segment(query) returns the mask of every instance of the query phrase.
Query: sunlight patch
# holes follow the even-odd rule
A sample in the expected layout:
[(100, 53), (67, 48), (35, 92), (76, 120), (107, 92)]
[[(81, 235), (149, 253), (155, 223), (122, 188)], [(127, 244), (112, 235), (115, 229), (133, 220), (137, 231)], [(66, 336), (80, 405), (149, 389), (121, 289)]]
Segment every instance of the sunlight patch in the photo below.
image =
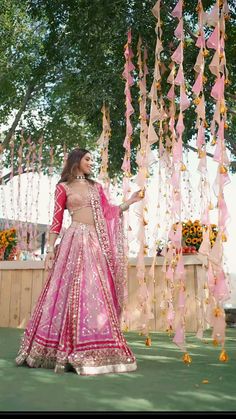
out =
[(147, 400), (145, 399), (140, 399), (142, 398), (137, 399), (129, 397), (126, 397), (122, 398), (118, 399), (120, 400), (114, 399), (100, 399), (100, 402), (105, 405), (110, 405), (114, 408), (115, 407), (119, 410), (153, 410), (155, 409), (154, 405)]

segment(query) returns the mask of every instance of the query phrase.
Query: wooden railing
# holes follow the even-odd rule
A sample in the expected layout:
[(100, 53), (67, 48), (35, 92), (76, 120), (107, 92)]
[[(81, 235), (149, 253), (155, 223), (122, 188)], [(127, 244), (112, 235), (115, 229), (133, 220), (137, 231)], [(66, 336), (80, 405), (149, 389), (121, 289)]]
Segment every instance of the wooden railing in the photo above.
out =
[[(6, 261), (0, 263), (0, 327), (25, 328), (28, 321), (45, 282), (46, 278), (43, 261)], [(198, 317), (197, 312), (199, 308), (198, 293), (199, 279), (205, 269), (202, 270), (203, 260), (196, 256), (184, 256), (184, 260), (186, 272), (186, 331), (196, 331), (198, 328)], [(165, 297), (166, 284), (164, 274), (162, 271), (163, 258), (158, 256), (155, 268), (155, 281), (148, 280), (148, 274), (146, 277), (150, 298), (149, 303), (151, 308), (152, 316), (150, 323), (151, 330), (158, 331), (162, 331), (166, 330), (166, 310), (160, 307), (160, 303)], [(137, 307), (139, 285), (136, 276), (136, 258), (130, 258), (128, 272), (128, 308), (131, 315), (127, 325), (130, 330), (140, 330), (140, 313)], [(147, 274), (153, 258), (145, 257), (145, 263)], [(177, 287), (174, 291), (174, 304), (177, 305)]]

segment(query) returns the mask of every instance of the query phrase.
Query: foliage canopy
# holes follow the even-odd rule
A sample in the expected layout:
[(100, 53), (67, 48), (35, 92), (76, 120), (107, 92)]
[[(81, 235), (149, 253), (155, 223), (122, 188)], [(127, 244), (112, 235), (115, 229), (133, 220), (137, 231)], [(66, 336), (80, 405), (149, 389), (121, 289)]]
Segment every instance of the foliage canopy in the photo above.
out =
[[(43, 155), (43, 166), (48, 167), (49, 147), (53, 145), (55, 149), (55, 164), (60, 166), (63, 154), (62, 147), (65, 142), (69, 150), (76, 146), (96, 149), (96, 142), (102, 130), (101, 108), (104, 101), (110, 108), (112, 135), (110, 142), (109, 157), (110, 177), (119, 173), (124, 154), (123, 142), (125, 135), (125, 106), (124, 91), (125, 83), (122, 77), (124, 65), (124, 45), (127, 39), (127, 29), (131, 27), (133, 39), (132, 46), (135, 55), (133, 61), (136, 67), (134, 75), (137, 81), (137, 63), (136, 50), (139, 34), (148, 49), (148, 65), (149, 71), (148, 92), (151, 86), (154, 63), (154, 55), (156, 39), (155, 28), (156, 20), (151, 12), (156, 0), (34, 0), (0, 0), (0, 123), (4, 126), (12, 124), (11, 129), (3, 129), (2, 138), (6, 150), (13, 132), (19, 143), (22, 127), (26, 135), (30, 135), (35, 142), (43, 133), (44, 140)], [(236, 41), (236, 9), (234, 0), (228, 0), (232, 16), (227, 23), (226, 55), (231, 84), (227, 88), (227, 103), (229, 111), (229, 129), (227, 133), (227, 145), (231, 153), (231, 160), (236, 160), (236, 113), (235, 109), (236, 65), (235, 59)], [(184, 69), (189, 91), (194, 82), (194, 73), (193, 68), (198, 52), (195, 43), (197, 17), (196, 2), (185, 1), (185, 13), (186, 42)], [(171, 51), (175, 49), (174, 31), (177, 22), (169, 15), (177, 1), (165, 0), (162, 7), (164, 53), (161, 57), (167, 68), (170, 63)], [(135, 128), (132, 145), (134, 151), (139, 142), (138, 97), (138, 87), (136, 83), (132, 88), (133, 103), (136, 111), (132, 118), (132, 123)], [(186, 112), (184, 139), (186, 145), (196, 134), (194, 123), (195, 117), (194, 104)], [(211, 121), (213, 101), (209, 98), (209, 105), (207, 109), (207, 121)], [(203, 4), (205, 11), (214, 4), (214, 0), (204, 0)], [(133, 171), (135, 169), (135, 152), (132, 156)], [(163, 84), (164, 94), (169, 85)]]

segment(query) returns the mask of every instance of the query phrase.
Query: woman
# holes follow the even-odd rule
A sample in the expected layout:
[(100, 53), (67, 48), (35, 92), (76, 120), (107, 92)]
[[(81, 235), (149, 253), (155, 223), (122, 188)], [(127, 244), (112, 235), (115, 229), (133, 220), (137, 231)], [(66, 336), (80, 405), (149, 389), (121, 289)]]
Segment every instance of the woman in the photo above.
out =
[[(128, 346), (120, 329), (122, 307), (125, 297), (126, 273), (124, 257), (122, 213), (133, 203), (143, 198), (139, 192), (133, 193), (130, 199), (118, 206), (109, 203), (100, 184), (89, 178), (93, 162), (89, 151), (76, 148), (69, 155), (60, 180), (56, 187), (53, 221), (50, 230), (45, 267), (49, 272), (47, 280), (23, 336), (16, 362), (19, 366), (25, 362), (31, 367), (54, 368), (59, 374), (72, 366), (77, 373), (83, 375), (93, 375), (114, 372), (124, 372), (133, 371), (137, 368), (135, 358)], [(62, 225), (64, 209), (70, 212), (72, 223), (64, 233), (56, 252), (54, 246)]]

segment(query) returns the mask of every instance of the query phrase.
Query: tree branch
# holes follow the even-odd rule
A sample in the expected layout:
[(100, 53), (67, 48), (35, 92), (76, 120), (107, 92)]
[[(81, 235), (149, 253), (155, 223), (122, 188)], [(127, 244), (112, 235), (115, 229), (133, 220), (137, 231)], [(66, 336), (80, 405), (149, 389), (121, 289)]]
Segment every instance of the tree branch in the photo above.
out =
[[(198, 153), (198, 151), (195, 147), (185, 144), (184, 147), (193, 151), (197, 153)], [(235, 161), (231, 161), (233, 162), (230, 162), (230, 166), (233, 168), (235, 168), (236, 167), (236, 163)], [(208, 152), (206, 152), (206, 155), (209, 157), (213, 158), (213, 154)]]
[(236, 100), (236, 95), (229, 92), (225, 92), (225, 95), (228, 96), (233, 99)]
[[(193, 151), (197, 153), (198, 153), (198, 151), (195, 147), (185, 144), (184, 143), (184, 147)], [(213, 154), (208, 152), (206, 152), (206, 155), (209, 157), (213, 158)]]
[[(10, 181), (11, 173), (12, 172), (8, 172), (8, 173), (1, 177), (0, 180), (0, 185), (3, 185)], [(13, 171), (13, 177), (18, 175), (18, 168), (14, 168)], [(21, 172), (22, 174), (27, 173), (27, 169), (24, 165), (22, 168), (22, 172)], [(28, 173), (32, 172), (32, 168), (30, 168), (29, 170), (28, 168)]]
[(231, 153), (236, 155), (236, 143), (232, 138), (232, 136), (228, 136), (230, 135), (226, 132), (225, 133), (225, 139), (227, 143), (227, 147), (230, 149)]
[(232, 113), (230, 114), (236, 115), (236, 111), (232, 110), (231, 108), (227, 108), (227, 112)]
[[(192, 32), (188, 25), (186, 21), (184, 21), (183, 20), (184, 28), (186, 31), (195, 42), (197, 40), (197, 36)], [(173, 19), (173, 18), (170, 11), (166, 6), (167, 5), (161, 4), (161, 8), (165, 11), (170, 18)]]

